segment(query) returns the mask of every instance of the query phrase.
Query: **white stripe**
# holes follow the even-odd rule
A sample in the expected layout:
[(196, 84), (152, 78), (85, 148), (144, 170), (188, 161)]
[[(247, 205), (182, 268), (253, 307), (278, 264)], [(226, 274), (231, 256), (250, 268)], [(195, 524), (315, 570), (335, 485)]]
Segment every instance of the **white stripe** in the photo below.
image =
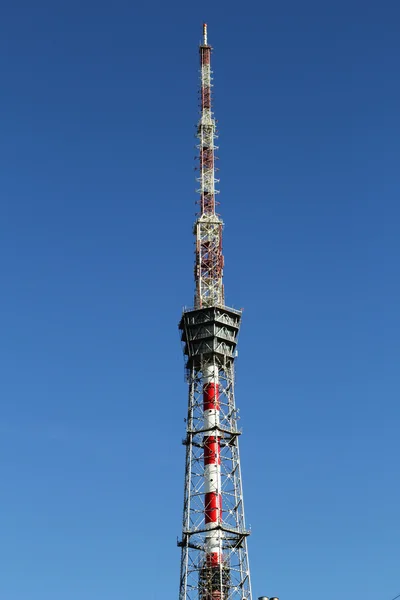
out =
[(212, 492), (216, 493), (220, 493), (221, 489), (221, 483), (220, 466), (217, 464), (210, 464), (205, 466), (205, 484), (204, 488), (206, 493), (210, 493)]

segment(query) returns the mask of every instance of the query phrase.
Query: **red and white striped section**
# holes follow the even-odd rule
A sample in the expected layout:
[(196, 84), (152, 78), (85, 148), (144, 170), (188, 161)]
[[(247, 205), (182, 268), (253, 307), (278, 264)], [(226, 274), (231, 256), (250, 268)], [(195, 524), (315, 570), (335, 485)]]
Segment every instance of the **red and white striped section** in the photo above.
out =
[(201, 90), (200, 118), (197, 131), (199, 155), (199, 175), (198, 180), (200, 184), (200, 213), (195, 225), (196, 245), (196, 258), (195, 275), (196, 285), (195, 306), (199, 308), (224, 304), (224, 292), (222, 280), (223, 272), (222, 233), (223, 223), (215, 211), (216, 205), (215, 197), (217, 193), (215, 174), (215, 151), (216, 125), (212, 110), (212, 96), (211, 47), (208, 43), (207, 36), (207, 25), (203, 24), (203, 40), (200, 46)]
[(201, 201), (201, 214), (215, 214), (215, 167), (214, 152), (215, 122), (212, 116), (211, 105), (211, 47), (207, 42), (207, 25), (203, 24), (203, 43), (200, 47), (201, 87), (201, 117), (199, 125), (200, 151)]
[(212, 567), (218, 567), (222, 562), (221, 532), (217, 528), (222, 522), (221, 466), (221, 451), (220, 434), (218, 430), (220, 419), (220, 409), (218, 375), (218, 368), (214, 366), (206, 366), (203, 373), (203, 396), (204, 428), (206, 432), (204, 438), (204, 479), (205, 501), (205, 527), (208, 531), (206, 538), (206, 565)]

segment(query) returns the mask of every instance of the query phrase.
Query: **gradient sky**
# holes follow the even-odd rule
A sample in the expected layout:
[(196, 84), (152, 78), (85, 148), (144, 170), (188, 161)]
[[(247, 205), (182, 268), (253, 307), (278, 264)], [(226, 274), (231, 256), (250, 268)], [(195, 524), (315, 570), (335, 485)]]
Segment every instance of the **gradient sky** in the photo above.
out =
[(244, 309), (237, 368), (237, 401), (241, 411), (241, 449), (254, 597), (278, 595), (282, 600), (389, 600), (400, 592), (399, 373), (400, 349), (399, 297), (400, 3), (396, 1), (315, 0), (187, 2), (16, 0), (2, 5), (0, 24), (1, 110), (0, 162), (1, 209), (0, 230), (1, 299), (0, 324), (0, 600), (177, 600), (180, 556), (175, 544), (181, 528), (184, 452), (181, 445), (187, 401), (177, 324), (183, 306), (192, 304), (195, 126), (197, 117), (198, 47), (203, 19), (209, 22), (209, 39), (214, 47), (215, 109), (219, 122), (221, 213), (225, 221), (226, 303)]

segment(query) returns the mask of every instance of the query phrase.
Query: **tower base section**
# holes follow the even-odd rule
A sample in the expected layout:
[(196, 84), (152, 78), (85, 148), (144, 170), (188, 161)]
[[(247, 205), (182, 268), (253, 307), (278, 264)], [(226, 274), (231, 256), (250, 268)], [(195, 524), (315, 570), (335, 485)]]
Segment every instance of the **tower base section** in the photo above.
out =
[(230, 585), (230, 570), (229, 565), (225, 564), (214, 566), (204, 563), (199, 572), (199, 600), (221, 600), (228, 597)]

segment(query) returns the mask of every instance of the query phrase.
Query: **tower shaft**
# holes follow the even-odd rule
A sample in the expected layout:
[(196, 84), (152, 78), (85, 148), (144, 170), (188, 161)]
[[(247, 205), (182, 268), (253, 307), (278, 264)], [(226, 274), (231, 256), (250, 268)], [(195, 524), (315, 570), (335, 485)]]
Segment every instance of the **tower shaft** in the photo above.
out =
[(186, 455), (184, 506), (182, 537), (178, 545), (182, 548), (180, 586), (180, 600), (252, 600), (247, 550), (247, 532), (245, 525), (239, 451), (239, 436), (234, 391), (234, 362), (242, 312), (225, 306), (223, 282), (222, 221), (215, 211), (215, 122), (211, 110), (211, 49), (207, 40), (207, 25), (203, 26), (203, 42), (200, 46), (201, 88), (200, 120), (198, 126), (200, 178), (200, 209), (194, 228), (196, 243), (195, 284), (195, 308), (184, 312), (179, 325), (184, 351), (189, 397), (185, 439)]

